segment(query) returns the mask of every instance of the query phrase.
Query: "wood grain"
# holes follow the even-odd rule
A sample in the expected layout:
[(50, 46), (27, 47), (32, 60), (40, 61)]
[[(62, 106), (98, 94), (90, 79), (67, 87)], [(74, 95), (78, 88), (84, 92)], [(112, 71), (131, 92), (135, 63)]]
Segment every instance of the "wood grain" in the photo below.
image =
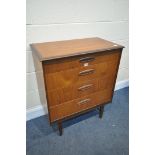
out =
[[(107, 73), (110, 74), (114, 73), (116, 69), (117, 65), (120, 55), (120, 51), (114, 53), (105, 55), (105, 59), (103, 56), (103, 60), (98, 63), (86, 66), (78, 67), (64, 70), (56, 72), (53, 72), (53, 70), (55, 71), (53, 64), (44, 65), (43, 67), (45, 72), (45, 79), (48, 84), (47, 87), (47, 91), (52, 90), (60, 88), (68, 87), (73, 85), (77, 83), (81, 83), (81, 82), (89, 80), (100, 77), (100, 76), (104, 77)], [(84, 76), (79, 76), (79, 73), (85, 71), (89, 70), (91, 69), (95, 70), (89, 74), (83, 75)], [(61, 66), (64, 67), (63, 61), (62, 60)], [(59, 68), (61, 68), (60, 65)]]
[[(95, 92), (104, 90), (108, 88), (112, 90), (114, 81), (115, 79), (114, 73), (108, 74), (106, 76), (97, 78), (79, 83), (75, 83), (75, 85), (71, 85), (70, 87), (67, 87), (50, 91), (47, 91), (47, 95), (49, 103), (49, 106), (52, 107), (59, 104), (63, 104), (65, 102), (89, 95), (90, 94), (95, 93)], [(91, 85), (91, 87), (88, 87), (88, 88), (81, 91), (78, 90), (78, 88), (85, 86), (87, 85)]]
[[(44, 68), (46, 73), (52, 73), (66, 70), (71, 69), (73, 69), (79, 67), (84, 67), (84, 64), (87, 63), (89, 64), (87, 65), (93, 65), (99, 63), (106, 62), (104, 61), (109, 61), (115, 59), (115, 55), (119, 55), (117, 54), (122, 50), (120, 49), (114, 49), (116, 50), (111, 50), (107, 52), (108, 51), (104, 52), (97, 53), (85, 54), (83, 55), (70, 57), (51, 60), (43, 61)], [(88, 57), (94, 58), (94, 60), (87, 62), (88, 61), (84, 62), (80, 62), (81, 59), (87, 58)]]
[[(63, 41), (43, 43), (32, 44), (31, 46), (34, 51), (35, 55), (37, 55), (39, 59), (42, 63), (44, 78), (48, 108), (50, 123), (58, 120), (59, 124), (60, 133), (62, 134), (62, 127), (60, 122), (65, 119), (79, 114), (89, 110), (98, 106), (102, 106), (112, 100), (118, 70), (123, 46), (114, 43), (98, 38), (89, 38), (85, 39), (79, 39), (67, 41)], [(102, 113), (102, 107), (100, 110), (100, 117)]]
[[(107, 90), (97, 92), (78, 99), (76, 99), (72, 101), (67, 102), (63, 104), (55, 106), (51, 108), (50, 107), (51, 115), (51, 121), (53, 121), (53, 122), (57, 120), (60, 120), (66, 117), (70, 116), (74, 114), (85, 110), (96, 106), (97, 105), (102, 104), (107, 102), (111, 99), (109, 94), (111, 94), (108, 92), (112, 91), (109, 89), (105, 89)], [(79, 103), (83, 100), (85, 100), (86, 99), (91, 99), (86, 103)]]
[(124, 47), (122, 46), (117, 44), (100, 38), (86, 38), (84, 39), (78, 39), (63, 41), (49, 42), (43, 43), (39, 43), (31, 44), (31, 48), (32, 48), (34, 52), (36, 52), (40, 60), (41, 61), (54, 59), (59, 58), (72, 56), (85, 54), (88, 53), (101, 52), (114, 49), (119, 49)]

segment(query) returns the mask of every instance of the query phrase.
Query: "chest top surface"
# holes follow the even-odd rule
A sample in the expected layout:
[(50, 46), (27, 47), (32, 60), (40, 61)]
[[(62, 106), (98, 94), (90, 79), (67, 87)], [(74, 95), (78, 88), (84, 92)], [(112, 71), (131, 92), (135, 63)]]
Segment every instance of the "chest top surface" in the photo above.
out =
[(32, 50), (36, 53), (40, 61), (42, 61), (59, 58), (73, 56), (89, 53), (97, 52), (101, 52), (114, 49), (124, 48), (123, 46), (106, 40), (99, 38), (87, 38), (83, 39), (78, 39), (61, 41), (49, 42), (41, 43), (37, 43), (31, 44), (31, 46)]

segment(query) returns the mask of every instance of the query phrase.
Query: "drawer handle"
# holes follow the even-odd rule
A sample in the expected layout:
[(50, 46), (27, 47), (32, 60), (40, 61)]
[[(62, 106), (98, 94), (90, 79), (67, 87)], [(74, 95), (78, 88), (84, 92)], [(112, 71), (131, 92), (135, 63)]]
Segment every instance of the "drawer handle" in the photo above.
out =
[(82, 104), (88, 103), (91, 99), (89, 97), (88, 99), (81, 100), (81, 101), (77, 103)]
[(89, 62), (95, 60), (95, 58), (93, 57), (85, 57), (83, 58), (82, 58), (78, 61), (82, 63), (85, 62)]
[(85, 75), (90, 74), (94, 72), (94, 69), (90, 69), (86, 70), (79, 72), (79, 75)]
[(89, 85), (85, 85), (78, 88), (79, 91), (82, 91), (88, 89), (94, 85), (92, 84), (87, 84)]

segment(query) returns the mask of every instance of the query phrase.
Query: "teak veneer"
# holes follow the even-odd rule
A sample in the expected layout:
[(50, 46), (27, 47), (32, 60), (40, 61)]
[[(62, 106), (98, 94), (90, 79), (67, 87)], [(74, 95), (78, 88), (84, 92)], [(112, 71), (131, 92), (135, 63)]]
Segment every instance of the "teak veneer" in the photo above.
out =
[(69, 118), (76, 116), (91, 110), (95, 108), (99, 107), (99, 117), (102, 118), (103, 113), (104, 105), (111, 102), (112, 100), (118, 70), (123, 46), (114, 43), (100, 38), (88, 38), (84, 39), (80, 39), (61, 41), (52, 42), (38, 43), (30, 44), (34, 54), (42, 64), (46, 96), (50, 123), (54, 122), (58, 122), (58, 124), (60, 135), (62, 135), (62, 121)]

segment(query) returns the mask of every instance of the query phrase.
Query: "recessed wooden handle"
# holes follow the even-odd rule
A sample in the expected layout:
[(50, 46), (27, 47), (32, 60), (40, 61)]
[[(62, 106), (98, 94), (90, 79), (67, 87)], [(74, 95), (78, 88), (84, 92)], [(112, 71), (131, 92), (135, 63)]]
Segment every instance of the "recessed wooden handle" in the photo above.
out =
[(83, 104), (87, 103), (92, 99), (89, 98), (87, 99), (85, 99), (78, 102), (78, 104)]
[(92, 84), (87, 84), (89, 85), (85, 85), (78, 88), (79, 91), (82, 91), (88, 89), (94, 85)]
[(93, 73), (95, 70), (93, 69), (89, 69), (79, 72), (79, 75), (85, 75)]
[(85, 57), (83, 58), (82, 58), (78, 61), (82, 63), (85, 62), (89, 62), (95, 60), (95, 58), (93, 57)]

